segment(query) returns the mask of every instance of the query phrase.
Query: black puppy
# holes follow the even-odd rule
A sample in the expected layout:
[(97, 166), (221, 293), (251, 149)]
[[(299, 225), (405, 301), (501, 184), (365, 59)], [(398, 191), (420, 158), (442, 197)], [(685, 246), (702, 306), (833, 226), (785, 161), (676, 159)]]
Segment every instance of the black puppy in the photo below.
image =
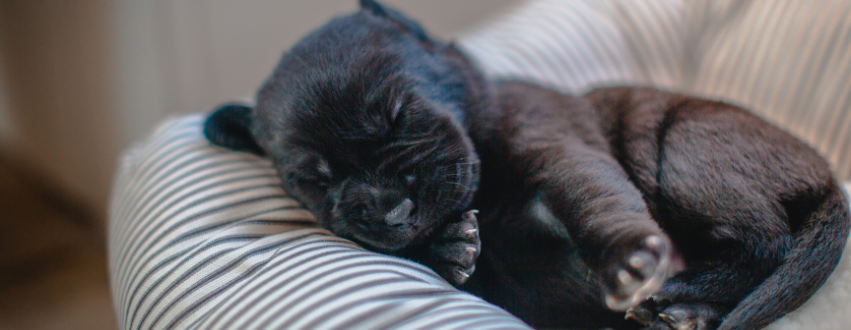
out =
[[(334, 20), (304, 38), (289, 51), (257, 95), (257, 106), (229, 105), (217, 110), (206, 122), (205, 133), (214, 144), (271, 156), (285, 190), (312, 211), (323, 226), (370, 249), (423, 262), (452, 283), (510, 311), (536, 327), (648, 327), (654, 329), (748, 329), (762, 327), (803, 303), (825, 280), (839, 260), (849, 228), (849, 213), (843, 196), (826, 163), (806, 145), (744, 111), (728, 105), (649, 89), (621, 88), (602, 89), (578, 98), (520, 82), (487, 82), (455, 47), (430, 39), (416, 23), (372, 1), (363, 0), (360, 12)], [(682, 256), (686, 268), (668, 279), (672, 264)], [(482, 210), (477, 221), (470, 209)]]

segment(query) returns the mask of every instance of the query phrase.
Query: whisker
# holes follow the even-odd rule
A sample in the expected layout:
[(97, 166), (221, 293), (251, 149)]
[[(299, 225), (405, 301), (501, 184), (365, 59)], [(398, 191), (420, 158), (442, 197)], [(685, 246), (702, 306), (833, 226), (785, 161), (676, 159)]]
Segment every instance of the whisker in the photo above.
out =
[(416, 145), (425, 144), (437, 141), (439, 139), (432, 137), (425, 137), (425, 138), (414, 140), (407, 140), (397, 141), (384, 146), (381, 150), (394, 148), (416, 146)]
[(466, 189), (466, 185), (457, 181), (442, 181), (439, 183), (446, 184), (461, 187), (465, 187)]

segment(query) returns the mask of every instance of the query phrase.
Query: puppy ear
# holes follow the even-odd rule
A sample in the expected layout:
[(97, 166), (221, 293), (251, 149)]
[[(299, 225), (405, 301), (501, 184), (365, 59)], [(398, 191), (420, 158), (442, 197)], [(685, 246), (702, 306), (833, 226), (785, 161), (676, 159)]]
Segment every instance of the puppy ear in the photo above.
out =
[(420, 41), (431, 41), (424, 29), (416, 22), (406, 17), (398, 11), (383, 5), (373, 0), (360, 0), (361, 11), (362, 10), (372, 13), (374, 15), (385, 18), (393, 22), (417, 37)]
[(209, 116), (204, 124), (204, 133), (207, 139), (213, 144), (239, 151), (248, 152), (263, 156), (265, 153), (253, 137), (250, 130), (252, 108), (246, 105), (238, 104), (225, 104), (217, 109)]

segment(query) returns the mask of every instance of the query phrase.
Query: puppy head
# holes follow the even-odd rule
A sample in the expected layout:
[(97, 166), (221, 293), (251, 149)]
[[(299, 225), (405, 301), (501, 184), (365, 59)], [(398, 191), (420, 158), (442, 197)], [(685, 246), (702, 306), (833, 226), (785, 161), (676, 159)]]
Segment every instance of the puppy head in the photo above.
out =
[(467, 208), (477, 187), (479, 160), (463, 128), (464, 110), (476, 103), (476, 87), (469, 77), (480, 79), (467, 61), (452, 47), (429, 38), (420, 26), (397, 12), (372, 1), (361, 1), (361, 10), (351, 15), (335, 19), (302, 39), (282, 58), (277, 68), (258, 93), (256, 106), (230, 105), (220, 108), (208, 120), (204, 131), (212, 142), (235, 149), (268, 155), (272, 159), (285, 190), (311, 210), (325, 228), (379, 251), (395, 251), (423, 239), (436, 227), (448, 220), (460, 220), (460, 213)]

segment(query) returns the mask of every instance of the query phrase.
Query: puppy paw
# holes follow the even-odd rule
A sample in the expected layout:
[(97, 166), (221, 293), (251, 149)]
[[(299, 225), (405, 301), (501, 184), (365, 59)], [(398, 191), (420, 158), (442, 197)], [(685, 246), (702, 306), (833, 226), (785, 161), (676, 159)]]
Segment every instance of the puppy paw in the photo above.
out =
[(478, 228), (478, 222), (476, 216), (477, 210), (472, 210), (464, 213), (460, 222), (448, 224), (429, 248), (436, 259), (431, 266), (434, 271), (453, 285), (457, 286), (465, 283), (475, 270), (475, 263), (480, 253), (481, 245)]
[(679, 309), (669, 310), (659, 314), (659, 319), (673, 329), (678, 330), (707, 330), (704, 324), (700, 324), (695, 320), (689, 317), (688, 313), (685, 310)]
[(712, 304), (676, 304), (666, 308), (659, 313), (657, 319), (647, 326), (648, 328), (655, 329), (686, 330), (711, 330), (717, 328), (725, 312), (724, 308), (720, 306)]
[(625, 310), (639, 304), (652, 294), (658, 291), (669, 275), (672, 251), (670, 242), (666, 236), (653, 235), (645, 238), (637, 249), (628, 253), (620, 260), (615, 260), (613, 264), (609, 266), (607, 272), (608, 278), (604, 279), (607, 291), (605, 301), (608, 307), (613, 310)]
[(658, 320), (658, 315), (660, 311), (672, 305), (671, 300), (659, 295), (652, 295), (637, 306), (630, 308), (626, 311), (625, 318), (634, 320), (643, 325), (648, 326)]

